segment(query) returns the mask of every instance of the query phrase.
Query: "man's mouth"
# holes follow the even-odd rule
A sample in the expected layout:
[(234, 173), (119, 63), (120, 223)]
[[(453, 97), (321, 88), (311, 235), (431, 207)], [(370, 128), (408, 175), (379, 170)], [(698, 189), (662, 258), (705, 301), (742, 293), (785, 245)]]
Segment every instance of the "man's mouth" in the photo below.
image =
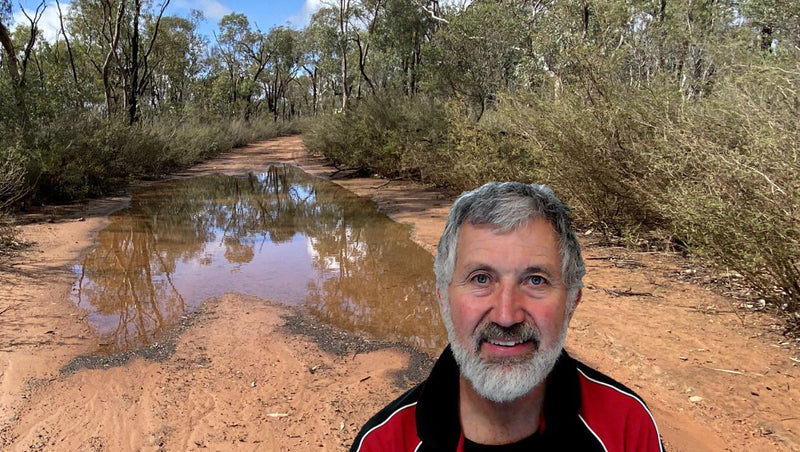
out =
[(510, 327), (503, 327), (494, 323), (489, 323), (479, 328), (478, 339), (476, 343), (476, 351), (480, 350), (482, 344), (487, 344), (502, 349), (507, 349), (510, 351), (516, 347), (523, 346), (533, 345), (534, 349), (538, 348), (539, 342), (537, 333), (535, 329), (532, 325), (525, 323), (516, 324)]
[(511, 347), (525, 343), (530, 341), (529, 339), (527, 340), (520, 339), (516, 340), (505, 340), (488, 338), (488, 339), (483, 340), (493, 345), (505, 347)]

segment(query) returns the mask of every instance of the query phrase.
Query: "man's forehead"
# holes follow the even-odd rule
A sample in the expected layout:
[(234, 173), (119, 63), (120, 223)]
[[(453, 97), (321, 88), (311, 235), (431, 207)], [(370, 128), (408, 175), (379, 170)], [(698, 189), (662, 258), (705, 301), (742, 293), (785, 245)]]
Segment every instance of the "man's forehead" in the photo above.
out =
[(549, 232), (543, 235), (552, 235), (557, 241), (558, 237), (556, 229), (552, 222), (545, 217), (539, 216), (530, 216), (516, 222), (507, 224), (501, 224), (478, 222), (468, 218), (459, 226), (457, 236), (460, 241), (464, 228), (490, 232), (496, 235), (502, 235), (509, 234), (526, 229), (530, 224), (535, 223), (539, 224), (542, 232), (546, 229), (540, 226), (546, 225)]
[[(497, 247), (522, 247), (537, 255), (558, 252), (560, 248), (557, 234), (551, 224), (543, 219), (534, 219), (523, 226), (504, 231), (492, 225), (480, 224), (465, 224), (460, 231), (455, 252), (455, 257), (458, 261), (459, 249), (463, 252), (469, 250), (481, 250), (492, 251)], [(501, 240), (494, 240), (496, 238)]]

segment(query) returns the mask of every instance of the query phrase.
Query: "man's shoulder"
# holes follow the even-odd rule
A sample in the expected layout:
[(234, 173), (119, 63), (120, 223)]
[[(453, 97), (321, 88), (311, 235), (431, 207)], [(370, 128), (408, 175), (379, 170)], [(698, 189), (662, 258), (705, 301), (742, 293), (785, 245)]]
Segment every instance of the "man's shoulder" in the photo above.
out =
[(406, 392), (390, 403), (376, 414), (364, 425), (355, 439), (351, 452), (364, 452), (374, 450), (385, 450), (388, 444), (397, 445), (397, 450), (411, 450), (415, 448), (407, 449), (402, 446), (413, 443), (414, 447), (419, 443), (416, 428), (416, 406), (425, 383), (423, 382)]
[(597, 404), (601, 407), (608, 408), (607, 402), (613, 401), (624, 406), (634, 407), (640, 409), (647, 409), (644, 401), (636, 392), (609, 376), (577, 360), (574, 360), (581, 388), (582, 396), (582, 405), (591, 404)]
[(575, 360), (581, 394), (580, 415), (581, 420), (605, 446), (607, 450), (623, 450), (625, 445), (638, 444), (643, 446), (640, 450), (663, 450), (656, 422), (645, 402), (638, 394), (623, 384), (595, 369)]

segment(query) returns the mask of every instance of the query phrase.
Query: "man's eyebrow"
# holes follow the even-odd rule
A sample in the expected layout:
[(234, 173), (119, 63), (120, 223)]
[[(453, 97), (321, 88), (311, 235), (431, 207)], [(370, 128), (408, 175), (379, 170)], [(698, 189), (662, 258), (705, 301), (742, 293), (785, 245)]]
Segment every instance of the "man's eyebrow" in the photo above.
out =
[(490, 272), (497, 272), (491, 265), (481, 262), (475, 262), (473, 263), (469, 263), (463, 266), (462, 273), (468, 274), (480, 270)]
[[(467, 276), (476, 271), (485, 271), (491, 273), (499, 273), (500, 271), (488, 264), (481, 262), (476, 262), (472, 263), (469, 263), (463, 266), (460, 275)], [(520, 273), (521, 275), (538, 274), (542, 274), (552, 279), (556, 277), (558, 273), (548, 266), (533, 265), (526, 268)]]
[(526, 268), (523, 272), (523, 274), (542, 273), (549, 277), (552, 277), (556, 274), (546, 266), (531, 266)]

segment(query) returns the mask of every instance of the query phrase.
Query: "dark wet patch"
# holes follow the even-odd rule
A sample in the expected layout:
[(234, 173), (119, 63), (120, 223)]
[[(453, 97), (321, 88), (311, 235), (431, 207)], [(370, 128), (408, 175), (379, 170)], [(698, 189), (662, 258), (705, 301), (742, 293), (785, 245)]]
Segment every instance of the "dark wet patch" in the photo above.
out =
[(402, 343), (382, 340), (371, 340), (358, 335), (321, 322), (310, 315), (296, 309), (294, 313), (282, 316), (285, 321), (283, 329), (290, 334), (301, 335), (308, 337), (324, 351), (340, 357), (352, 356), (388, 348), (394, 348), (410, 355), (409, 363), (406, 369), (393, 373), (393, 384), (399, 388), (403, 389), (423, 381), (428, 375), (433, 366), (435, 360), (429, 355)]
[(176, 342), (183, 332), (190, 328), (205, 311), (203, 308), (181, 316), (180, 321), (171, 328), (164, 331), (157, 341), (153, 343), (122, 352), (110, 354), (102, 354), (102, 349), (96, 354), (81, 355), (74, 358), (59, 370), (62, 375), (70, 375), (80, 370), (89, 369), (105, 369), (123, 366), (133, 359), (140, 358), (157, 362), (163, 362), (172, 357), (176, 350)]

